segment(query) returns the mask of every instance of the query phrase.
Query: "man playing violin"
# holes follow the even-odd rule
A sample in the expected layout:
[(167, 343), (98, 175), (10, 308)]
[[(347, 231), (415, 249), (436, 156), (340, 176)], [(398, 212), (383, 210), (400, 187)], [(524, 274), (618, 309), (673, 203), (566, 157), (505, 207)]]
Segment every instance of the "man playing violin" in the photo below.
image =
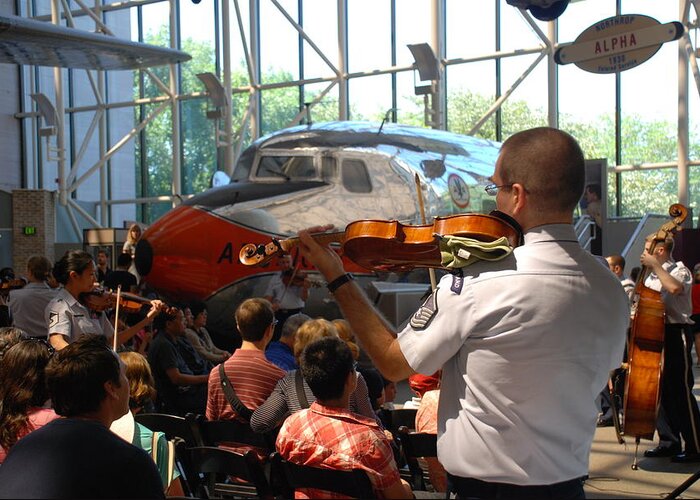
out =
[[(640, 257), (641, 264), (652, 271), (644, 282), (645, 286), (660, 293), (665, 308), (664, 367), (661, 382), (661, 401), (657, 423), (657, 429), (659, 436), (659, 445), (645, 452), (645, 457), (671, 457), (671, 461), (683, 463), (700, 462), (700, 413), (692, 388), (695, 382), (692, 370), (691, 348), (693, 344), (693, 337), (690, 330), (692, 307), (691, 301), (692, 273), (683, 263), (674, 261), (671, 255), (674, 244), (673, 236), (669, 236), (663, 241), (657, 243), (651, 253), (652, 243), (657, 234), (651, 234), (646, 240), (644, 253)], [(682, 454), (681, 436), (686, 445)]]
[(287, 254), (279, 257), (278, 264), (281, 269), (281, 273), (274, 275), (271, 279), (264, 294), (264, 298), (268, 300), (272, 305), (277, 323), (272, 341), (276, 341), (280, 338), (282, 326), (287, 318), (302, 311), (308, 298), (310, 284), (308, 280), (293, 267), (292, 257)]
[[(83, 335), (88, 334), (103, 335), (112, 341), (114, 330), (104, 311), (99, 312), (91, 311), (80, 301), (81, 294), (92, 292), (95, 285), (95, 264), (90, 253), (79, 250), (70, 250), (55, 264), (53, 273), (58, 282), (65, 286), (58, 292), (56, 296), (46, 307), (44, 315), (48, 330), (49, 341), (56, 350), (61, 349)], [(118, 332), (117, 345), (122, 345), (152, 321), (164, 305), (161, 301), (153, 300), (149, 311), (144, 319), (127, 329)]]
[(496, 207), (519, 223), (524, 232), (524, 244), (498, 262), (479, 261), (459, 272), (442, 277), (433, 295), (427, 299), (398, 337), (343, 268), (342, 262), (332, 249), (317, 244), (308, 230), (300, 232), (301, 254), (323, 274), (343, 313), (378, 369), (390, 380), (401, 380), (414, 373), (431, 374), (442, 368), (442, 381), (438, 417), (438, 458), (447, 471), (451, 488), (461, 498), (584, 498), (583, 481), (588, 472), (588, 462), (597, 416), (596, 397), (622, 355), (629, 315), (627, 298), (614, 275), (579, 244), (572, 226), (573, 212), (583, 191), (585, 179), (584, 158), (578, 143), (569, 135), (556, 129), (542, 127), (516, 133), (503, 144), (487, 194), (496, 196)]

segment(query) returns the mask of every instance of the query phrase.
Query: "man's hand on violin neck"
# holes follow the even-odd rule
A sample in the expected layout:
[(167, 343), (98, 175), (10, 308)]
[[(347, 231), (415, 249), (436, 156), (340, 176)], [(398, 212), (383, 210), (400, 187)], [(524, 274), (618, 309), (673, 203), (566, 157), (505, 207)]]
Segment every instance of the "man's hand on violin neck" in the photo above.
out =
[(299, 248), (303, 257), (317, 268), (329, 282), (345, 273), (343, 266), (342, 261), (335, 251), (326, 246), (319, 245), (314, 239), (311, 233), (319, 233), (327, 230), (328, 226), (319, 226), (300, 231), (299, 236), (300, 241)]

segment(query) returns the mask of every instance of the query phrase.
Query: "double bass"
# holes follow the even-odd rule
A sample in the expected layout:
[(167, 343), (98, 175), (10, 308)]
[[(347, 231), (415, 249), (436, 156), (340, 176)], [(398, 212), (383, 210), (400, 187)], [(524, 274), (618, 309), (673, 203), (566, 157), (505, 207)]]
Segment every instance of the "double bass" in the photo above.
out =
[[(656, 427), (661, 381), (663, 374), (663, 354), (665, 323), (665, 307), (660, 293), (645, 286), (644, 282), (651, 271), (643, 265), (636, 282), (633, 303), (633, 316), (628, 344), (628, 360), (625, 366), (627, 373), (625, 385), (623, 419), (621, 432), (625, 435), (634, 436), (637, 447), (641, 438), (652, 440)], [(669, 209), (669, 215), (674, 218), (661, 226), (650, 243), (649, 253), (653, 254), (657, 245), (661, 244), (676, 231), (680, 229), (687, 216), (687, 208), (680, 204), (673, 204)], [(633, 469), (637, 469), (637, 449), (635, 450)]]

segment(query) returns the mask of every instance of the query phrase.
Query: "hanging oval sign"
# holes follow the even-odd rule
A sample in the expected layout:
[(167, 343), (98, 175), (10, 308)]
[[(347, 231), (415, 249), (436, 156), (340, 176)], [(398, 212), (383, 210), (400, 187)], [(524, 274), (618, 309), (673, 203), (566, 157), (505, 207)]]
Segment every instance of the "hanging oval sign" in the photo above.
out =
[(611, 17), (597, 22), (582, 32), (573, 43), (556, 49), (554, 60), (559, 64), (573, 63), (583, 70), (595, 73), (604, 74), (625, 71), (641, 64), (653, 56), (665, 42), (676, 40), (682, 36), (684, 29), (683, 25), (677, 21), (661, 24), (652, 17), (636, 14)]

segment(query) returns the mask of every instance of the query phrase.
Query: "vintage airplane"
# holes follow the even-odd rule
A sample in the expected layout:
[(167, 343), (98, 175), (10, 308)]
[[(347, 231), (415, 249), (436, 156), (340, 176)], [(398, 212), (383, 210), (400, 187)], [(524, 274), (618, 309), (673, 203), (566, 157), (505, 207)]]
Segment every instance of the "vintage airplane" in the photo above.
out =
[[(330, 223), (342, 230), (350, 222), (362, 219), (398, 220), (407, 224), (421, 224), (421, 214), (417, 186), (421, 189), (427, 221), (434, 216), (470, 212), (486, 213), (495, 208), (494, 200), (486, 195), (483, 189), (493, 172), (500, 145), (494, 142), (436, 130), (388, 124), (346, 121), (312, 124), (278, 131), (258, 140), (242, 153), (228, 184), (210, 189), (189, 199), (163, 216), (145, 231), (136, 249), (135, 266), (147, 283), (169, 299), (176, 301), (207, 300), (211, 330), (230, 330), (234, 309), (244, 298), (263, 295), (270, 276), (279, 269), (274, 259), (267, 267), (248, 267), (239, 263), (239, 252), (244, 245), (267, 243), (272, 239), (293, 236), (301, 229)], [(312, 290), (306, 309), (313, 315), (338, 315), (325, 290)], [(375, 274), (355, 266), (353, 272), (364, 273), (366, 280), (377, 279)], [(295, 262), (306, 268), (295, 254)]]

